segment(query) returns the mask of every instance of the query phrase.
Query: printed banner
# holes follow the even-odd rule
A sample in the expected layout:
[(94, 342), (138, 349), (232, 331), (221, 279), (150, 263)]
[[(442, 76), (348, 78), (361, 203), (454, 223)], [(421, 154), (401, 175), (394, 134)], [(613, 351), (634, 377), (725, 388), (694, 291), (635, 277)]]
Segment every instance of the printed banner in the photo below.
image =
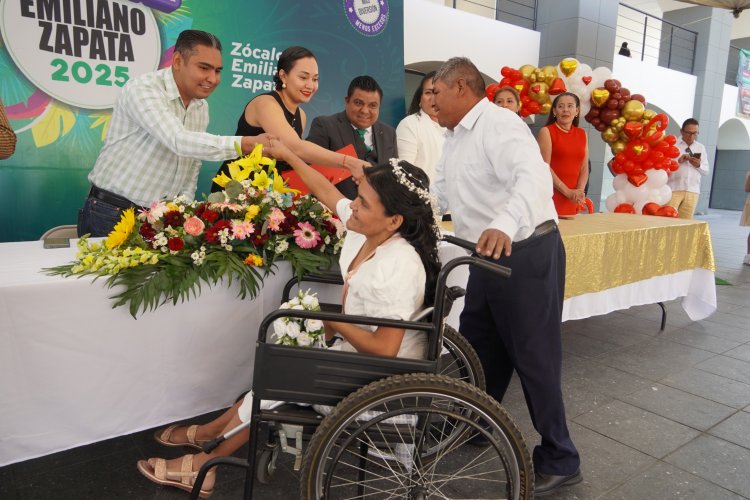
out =
[(740, 49), (739, 54), (739, 59), (737, 76), (738, 98), (737, 115), (740, 117), (750, 117), (750, 51), (744, 49)]
[[(379, 119), (395, 126), (403, 116), (403, 0), (325, 0), (309, 3), (287, 0), (221, 1), (173, 0), (0, 0), (0, 97), (18, 139), (16, 152), (9, 160), (0, 161), (0, 241), (35, 240), (50, 226), (75, 223), (89, 187), (87, 177), (97, 157), (108, 129), (112, 107), (122, 87), (135, 76), (170, 66), (176, 37), (184, 29), (200, 29), (217, 34), (223, 45), (222, 83), (208, 99), (210, 107), (209, 133), (234, 136), (237, 120), (252, 96), (274, 89), (272, 79), (280, 53), (290, 45), (304, 45), (317, 56), (321, 87), (310, 103), (303, 105), (308, 125), (315, 116), (342, 111), (349, 80), (364, 73), (374, 77), (385, 91)], [(218, 164), (204, 161), (196, 197), (207, 191)]]

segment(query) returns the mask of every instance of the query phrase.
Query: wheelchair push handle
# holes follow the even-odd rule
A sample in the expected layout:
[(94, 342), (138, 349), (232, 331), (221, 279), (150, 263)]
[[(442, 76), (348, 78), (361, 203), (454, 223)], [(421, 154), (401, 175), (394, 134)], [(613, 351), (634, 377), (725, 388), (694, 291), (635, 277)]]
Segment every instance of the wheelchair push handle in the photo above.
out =
[(464, 239), (449, 235), (443, 235), (442, 239), (447, 242), (465, 249), (471, 252), (474, 260), (472, 264), (494, 273), (498, 274), (505, 278), (509, 278), (511, 275), (511, 268), (494, 263), (487, 258), (476, 253), (476, 243)]

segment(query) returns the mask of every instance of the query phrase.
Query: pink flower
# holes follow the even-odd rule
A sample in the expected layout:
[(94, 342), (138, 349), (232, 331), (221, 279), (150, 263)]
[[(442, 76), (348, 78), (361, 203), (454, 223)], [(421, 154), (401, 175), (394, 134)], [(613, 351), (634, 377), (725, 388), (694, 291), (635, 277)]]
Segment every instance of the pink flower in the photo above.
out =
[(309, 249), (317, 247), (321, 240), (320, 235), (311, 224), (305, 222), (301, 222), (297, 224), (300, 229), (294, 230), (295, 242), (300, 248)]
[(149, 223), (154, 224), (158, 220), (169, 210), (165, 202), (154, 201), (149, 204), (149, 209), (143, 210), (139, 213), (139, 217), (142, 221), (145, 218)]
[(232, 232), (235, 238), (241, 240), (246, 239), (249, 235), (253, 234), (255, 229), (253, 223), (246, 221), (232, 220)]
[(281, 210), (277, 208), (273, 208), (272, 212), (268, 217), (269, 228), (274, 231), (278, 231), (280, 229), (280, 225), (286, 218), (284, 214)]
[(205, 227), (204, 223), (200, 218), (192, 216), (183, 223), (183, 227), (185, 230), (185, 232), (193, 236), (197, 236), (201, 234)]

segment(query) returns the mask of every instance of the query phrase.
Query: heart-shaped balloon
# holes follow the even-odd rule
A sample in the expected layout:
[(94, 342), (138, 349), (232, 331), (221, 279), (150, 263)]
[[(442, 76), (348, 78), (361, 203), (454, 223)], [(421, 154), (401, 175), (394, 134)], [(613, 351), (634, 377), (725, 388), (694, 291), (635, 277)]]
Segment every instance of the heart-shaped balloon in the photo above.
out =
[(667, 205), (661, 207), (656, 211), (655, 215), (660, 216), (677, 218), (678, 216), (678, 212), (674, 207)]
[(635, 209), (633, 205), (628, 203), (622, 203), (617, 206), (614, 210), (615, 213), (621, 213), (636, 214)]
[(606, 103), (610, 95), (609, 91), (603, 88), (597, 88), (592, 91), (591, 95), (591, 99), (592, 103), (598, 107), (600, 107)]
[(561, 78), (557, 78), (552, 81), (552, 83), (548, 89), (548, 93), (552, 95), (557, 95), (566, 91), (566, 86)]
[(643, 123), (636, 121), (631, 121), (624, 124), (623, 130), (627, 137), (632, 140), (640, 136), (642, 132), (643, 128)]
[(563, 59), (560, 63), (560, 67), (564, 75), (567, 77), (571, 76), (576, 70), (578, 66), (578, 61), (572, 57), (567, 59)]
[(537, 93), (541, 90), (541, 86), (540, 84), (536, 84), (532, 86), (531, 85), (530, 90), (533, 92)]
[(658, 204), (653, 202), (645, 203), (642, 209), (642, 214), (647, 215), (657, 215), (657, 211), (661, 208)]
[(647, 179), (646, 175), (642, 173), (638, 174), (628, 174), (628, 181), (635, 186), (638, 187), (645, 183)]
[(585, 85), (588, 85), (592, 80), (592, 76), (584, 76), (581, 78)]

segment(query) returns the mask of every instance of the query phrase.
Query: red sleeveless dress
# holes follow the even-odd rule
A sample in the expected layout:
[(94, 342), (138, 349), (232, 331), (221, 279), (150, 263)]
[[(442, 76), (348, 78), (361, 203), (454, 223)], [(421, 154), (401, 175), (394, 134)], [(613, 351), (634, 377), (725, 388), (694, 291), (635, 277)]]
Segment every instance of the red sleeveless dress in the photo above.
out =
[[(563, 183), (569, 188), (576, 188), (585, 154), (587, 141), (586, 132), (581, 128), (573, 126), (567, 133), (553, 123), (545, 127), (549, 131), (552, 146), (551, 151), (550, 166)], [(553, 201), (558, 215), (563, 216), (575, 215), (578, 211), (577, 205), (554, 188), (553, 195)]]

